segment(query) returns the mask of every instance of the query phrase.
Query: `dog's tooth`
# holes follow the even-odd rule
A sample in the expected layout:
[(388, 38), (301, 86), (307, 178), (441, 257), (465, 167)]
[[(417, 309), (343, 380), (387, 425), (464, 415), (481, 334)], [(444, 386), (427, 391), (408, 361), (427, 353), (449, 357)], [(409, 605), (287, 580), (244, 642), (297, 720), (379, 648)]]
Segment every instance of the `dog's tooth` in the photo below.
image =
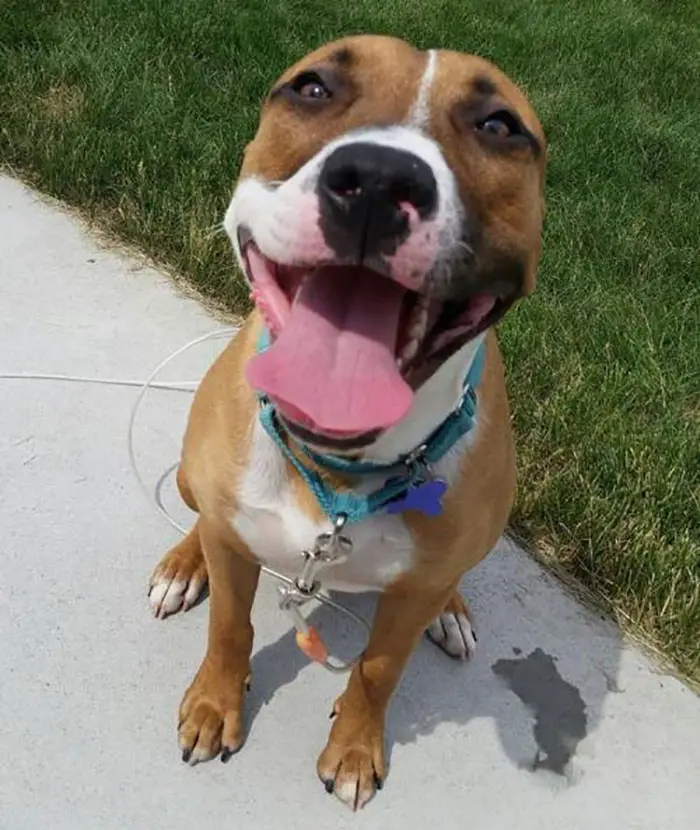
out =
[(427, 311), (421, 311), (412, 322), (409, 332), (410, 337), (413, 339), (421, 340), (425, 334), (427, 328), (428, 316)]
[(430, 300), (428, 296), (420, 294), (418, 298), (414, 305), (413, 312), (413, 316), (419, 315), (423, 312), (427, 313), (429, 305)]
[(406, 330), (407, 330), (408, 340), (401, 353), (396, 360), (397, 368), (401, 371), (409, 361), (411, 361), (416, 355), (427, 330), (428, 316), (428, 309), (429, 298), (420, 295), (411, 311)]
[(402, 352), (401, 357), (405, 363), (413, 359), (417, 353), (419, 344), (419, 341), (414, 338), (407, 343)]
[(397, 368), (401, 371), (405, 368), (406, 364), (415, 356), (418, 348), (418, 343), (415, 339), (411, 339), (408, 343), (405, 344), (401, 353), (396, 359)]
[(407, 326), (409, 333), (411, 333), (419, 328), (424, 315), (427, 321), (427, 313), (417, 303), (411, 311)]

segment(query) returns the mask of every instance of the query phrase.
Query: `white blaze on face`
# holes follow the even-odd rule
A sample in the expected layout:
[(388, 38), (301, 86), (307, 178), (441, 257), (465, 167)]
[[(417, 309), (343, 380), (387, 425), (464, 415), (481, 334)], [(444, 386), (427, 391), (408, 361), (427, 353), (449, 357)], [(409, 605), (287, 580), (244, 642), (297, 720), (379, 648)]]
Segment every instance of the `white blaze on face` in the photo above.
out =
[(424, 130), (428, 124), (430, 119), (430, 98), (432, 90), (433, 82), (437, 73), (438, 55), (437, 50), (429, 50), (426, 67), (423, 75), (415, 102), (411, 110), (408, 121), (409, 126), (419, 130)]

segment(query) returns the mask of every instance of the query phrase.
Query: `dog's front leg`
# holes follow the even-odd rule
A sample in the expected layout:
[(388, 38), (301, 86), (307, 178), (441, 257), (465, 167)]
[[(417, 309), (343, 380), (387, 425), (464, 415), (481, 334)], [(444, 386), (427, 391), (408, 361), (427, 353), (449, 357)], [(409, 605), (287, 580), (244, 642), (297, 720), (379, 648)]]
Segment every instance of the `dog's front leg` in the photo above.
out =
[(230, 544), (200, 520), (199, 531), (209, 578), (210, 602), (208, 642), (206, 654), (193, 682), (186, 692), (180, 707), (179, 740), (183, 761), (194, 763), (215, 757), (221, 751), (222, 761), (226, 760), (242, 746), (244, 739), (243, 716), (243, 700), (250, 673), (250, 659), (253, 643), (253, 630), (250, 617), (260, 571), (259, 566), (236, 552)]
[(428, 624), (441, 612), (454, 589), (454, 584), (425, 591), (409, 580), (402, 581), (382, 595), (379, 601), (368, 645), (362, 657), (353, 670), (346, 690), (336, 704), (335, 711), (336, 717), (327, 745), (318, 761), (318, 774), (329, 792), (334, 792), (342, 801), (355, 810), (364, 806), (382, 785), (387, 773), (384, 756), (384, 730), (386, 710), (408, 660)]

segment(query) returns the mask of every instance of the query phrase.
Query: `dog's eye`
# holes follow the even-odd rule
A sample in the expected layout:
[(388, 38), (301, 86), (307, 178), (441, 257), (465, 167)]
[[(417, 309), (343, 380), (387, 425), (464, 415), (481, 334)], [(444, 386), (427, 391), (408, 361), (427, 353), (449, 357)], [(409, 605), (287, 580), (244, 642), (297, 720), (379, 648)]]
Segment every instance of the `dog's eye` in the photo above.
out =
[(299, 96), (305, 99), (321, 101), (331, 99), (332, 93), (321, 77), (317, 73), (311, 72), (301, 74), (295, 79), (290, 88)]
[(475, 127), (479, 131), (502, 139), (506, 139), (512, 136), (524, 134), (522, 128), (518, 119), (509, 112), (505, 110), (500, 110), (490, 115), (484, 119), (476, 123)]

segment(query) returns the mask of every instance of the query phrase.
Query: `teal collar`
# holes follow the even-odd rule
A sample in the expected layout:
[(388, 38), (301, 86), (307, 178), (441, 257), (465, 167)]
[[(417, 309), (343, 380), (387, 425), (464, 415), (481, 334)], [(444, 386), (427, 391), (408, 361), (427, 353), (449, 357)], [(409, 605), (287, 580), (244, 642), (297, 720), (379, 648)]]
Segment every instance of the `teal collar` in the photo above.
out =
[[(303, 453), (320, 468), (353, 476), (387, 473), (388, 477), (382, 486), (366, 495), (353, 491), (334, 491), (316, 470), (305, 466), (290, 450), (287, 437), (277, 417), (274, 407), (266, 397), (259, 395), (261, 424), (313, 493), (323, 513), (332, 520), (342, 517), (348, 522), (356, 522), (381, 512), (400, 513), (406, 510), (418, 510), (428, 515), (438, 515), (442, 510), (441, 498), (447, 488), (445, 482), (431, 477), (430, 468), (444, 457), (453, 446), (474, 427), (477, 407), (476, 388), (481, 380), (485, 357), (485, 342), (478, 348), (463, 384), (463, 393), (456, 407), (421, 445), (392, 464), (385, 464), (317, 453), (303, 444), (299, 445)], [(258, 354), (269, 346), (269, 332), (263, 329), (257, 345)]]

